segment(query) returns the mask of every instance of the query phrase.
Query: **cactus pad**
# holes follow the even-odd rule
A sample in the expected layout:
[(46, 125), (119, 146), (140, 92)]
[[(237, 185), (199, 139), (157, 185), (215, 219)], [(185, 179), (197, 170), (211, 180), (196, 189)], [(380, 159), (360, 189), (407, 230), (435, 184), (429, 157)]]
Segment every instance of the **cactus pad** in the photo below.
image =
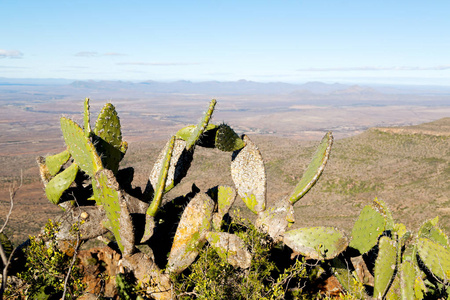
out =
[(449, 281), (450, 277), (450, 250), (435, 242), (429, 239), (423, 238), (419, 238), (417, 244), (418, 253), (420, 258), (428, 269), (436, 276), (442, 280)]
[(164, 163), (169, 147), (173, 147), (171, 158), (164, 190), (165, 193), (169, 191), (181, 181), (185, 177), (193, 159), (193, 153), (186, 150), (186, 142), (181, 139), (175, 139), (172, 146), (172, 140), (169, 140), (165, 146), (160, 153), (157, 159), (149, 176), (149, 180), (148, 184), (152, 184), (152, 188), (157, 188), (161, 171), (161, 169), (166, 166)]
[(84, 104), (84, 113), (83, 117), (84, 129), (85, 136), (89, 138), (91, 136), (90, 117), (90, 111), (89, 98), (86, 98)]
[(307, 193), (318, 180), (324, 169), (329, 157), (333, 140), (332, 132), (328, 132), (323, 138), (311, 162), (308, 166), (300, 181), (298, 183), (289, 199), (290, 202), (294, 204)]
[(194, 146), (201, 136), (206, 129), (209, 122), (213, 113), (215, 105), (216, 105), (216, 100), (214, 99), (212, 100), (211, 100), (209, 108), (202, 119), (195, 128), (192, 132), (192, 133), (186, 140), (187, 144), (185, 149), (189, 150)]
[(449, 243), (448, 238), (446, 235), (437, 225), (439, 218), (437, 217), (433, 219), (425, 222), (420, 228), (418, 233), (418, 237), (421, 238), (427, 238), (445, 247), (449, 247)]
[(67, 118), (62, 117), (60, 121), (61, 123), (61, 127), (66, 145), (67, 145), (69, 152), (78, 166), (87, 174), (92, 178), (97, 172), (103, 168), (101, 160), (94, 146), (88, 138), (84, 135), (83, 131), (78, 124)]
[(366, 253), (376, 245), (378, 241), (378, 237), (382, 234), (385, 228), (385, 220), (383, 216), (378, 212), (370, 206), (365, 206), (361, 212), (352, 230), (352, 239), (349, 245), (351, 247), (358, 250), (362, 254)]
[(107, 103), (100, 112), (94, 130), (97, 151), (102, 154), (102, 161), (104, 166), (116, 173), (119, 167), (119, 163), (125, 154), (123, 146), (121, 128), (120, 121), (114, 106), (110, 103)]
[(213, 210), (215, 205), (213, 200), (204, 193), (198, 193), (187, 205), (180, 219), (169, 256), (167, 270), (171, 273), (179, 273), (186, 269), (196, 258), (199, 252), (199, 249), (206, 240), (206, 233), (210, 230)]
[(78, 172), (78, 166), (74, 163), (62, 172), (56, 175), (53, 179), (49, 181), (45, 188), (45, 192), (48, 199), (54, 204), (58, 204), (62, 195), (65, 190), (67, 190), (72, 183), (75, 179)]
[(252, 212), (257, 213), (265, 210), (266, 204), (266, 175), (262, 155), (257, 147), (248, 137), (244, 135), (243, 139), (246, 145), (243, 149), (233, 152), (231, 167), (231, 175), (239, 195), (247, 206)]
[(331, 227), (314, 227), (310, 228), (302, 228), (286, 231), (284, 235), (284, 243), (293, 250), (295, 254), (300, 254), (309, 258), (318, 260), (325, 259), (332, 259), (344, 251), (348, 244), (347, 239), (343, 233), (335, 228)]
[(382, 299), (386, 293), (393, 278), (394, 273), (396, 269), (397, 255), (396, 243), (387, 236), (381, 236), (379, 243), (379, 249), (378, 256), (375, 262), (374, 289), (373, 297), (378, 299)]
[(104, 169), (100, 171), (95, 175), (96, 186), (92, 189), (98, 189), (96, 193), (99, 197), (98, 201), (103, 207), (106, 212), (106, 214), (108, 221), (103, 225), (111, 231), (114, 235), (121, 251), (123, 252), (124, 249), (120, 233), (120, 224), (119, 220), (121, 216), (121, 211), (119, 195), (119, 185), (115, 179), (114, 174), (109, 169)]
[(403, 261), (399, 267), (399, 274), (401, 290), (402, 299), (411, 299), (411, 300), (415, 299), (414, 294), (414, 285), (416, 277), (415, 273), (415, 269), (413, 265), (410, 261)]
[(276, 242), (281, 241), (284, 233), (291, 222), (293, 218), (294, 212), (293, 205), (286, 199), (281, 200), (283, 201), (279, 201), (273, 206), (268, 208), (262, 212), (258, 213), (258, 217), (256, 221), (256, 226), (266, 233)]
[(218, 128), (215, 139), (215, 145), (219, 150), (228, 152), (235, 151), (241, 149), (245, 146), (245, 142), (237, 135), (231, 127), (225, 124), (221, 124)]
[(70, 152), (66, 150), (64, 151), (54, 155), (45, 157), (45, 163), (47, 166), (48, 170), (52, 176), (55, 176), (60, 170), (63, 165), (69, 160), (70, 156)]
[(375, 210), (376, 210), (381, 214), (382, 214), (386, 221), (385, 230), (395, 230), (395, 226), (392, 214), (390, 210), (384, 201), (380, 200), (377, 198), (375, 198), (372, 205)]
[[(189, 125), (179, 130), (175, 135), (176, 137), (185, 141), (187, 141), (191, 136), (196, 129), (197, 125)], [(208, 124), (204, 131), (205, 133), (209, 131), (213, 130), (217, 128), (217, 126), (213, 124)]]
[(224, 232), (209, 232), (205, 235), (208, 242), (214, 249), (219, 256), (225, 261), (235, 267), (239, 267), (243, 269), (249, 268), (251, 264), (252, 257), (250, 253), (247, 249), (245, 244), (243, 240), (236, 235)]
[(214, 213), (213, 218), (213, 225), (214, 229), (219, 231), (221, 226), (222, 221), (224, 216), (228, 213), (236, 198), (236, 191), (233, 187), (227, 186), (217, 186), (217, 187), (210, 189), (207, 193), (212, 199), (216, 201), (218, 205), (218, 209), (217, 213)]

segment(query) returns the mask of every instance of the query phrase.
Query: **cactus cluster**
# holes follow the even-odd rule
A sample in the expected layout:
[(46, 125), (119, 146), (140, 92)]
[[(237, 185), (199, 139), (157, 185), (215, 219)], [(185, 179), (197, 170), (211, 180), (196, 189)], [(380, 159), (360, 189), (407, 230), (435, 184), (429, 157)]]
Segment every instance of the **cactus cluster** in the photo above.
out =
[(437, 226), (438, 218), (425, 222), (421, 227), (416, 235), (406, 230), (405, 224), (395, 223), (389, 209), (383, 201), (375, 199), (372, 205), (365, 206), (361, 212), (352, 230), (352, 238), (347, 250), (331, 261), (332, 270), (344, 288), (350, 291), (354, 289), (353, 285), (360, 283), (365, 287), (366, 297), (373, 297), (377, 299), (423, 299), (427, 297), (437, 297), (440, 292), (449, 293), (450, 263), (450, 245), (444, 232)]
[[(351, 290), (353, 285), (359, 282), (373, 289), (369, 296), (382, 298), (400, 294), (409, 299), (412, 294), (426, 294), (425, 274), (430, 273), (446, 285), (450, 274), (450, 249), (448, 240), (433, 220), (423, 225), (413, 243), (403, 224), (395, 224), (388, 208), (382, 201), (375, 201), (373, 205), (364, 208), (354, 226), (350, 240), (338, 228), (320, 227), (289, 229), (294, 222), (294, 206), (317, 182), (327, 164), (333, 141), (331, 131), (321, 141), (313, 158), (294, 190), (271, 206), (267, 205), (267, 184), (264, 161), (258, 148), (247, 135), (238, 136), (228, 124), (210, 124), (216, 101), (212, 100), (206, 112), (197, 125), (191, 125), (183, 128), (173, 135), (161, 151), (150, 172), (147, 184), (143, 190), (131, 188), (133, 172), (128, 169), (120, 169), (120, 163), (128, 147), (122, 136), (119, 118), (113, 104), (107, 103), (100, 113), (92, 131), (90, 124), (89, 99), (85, 99), (83, 128), (69, 118), (61, 117), (61, 127), (67, 149), (58, 154), (37, 159), (48, 200), (66, 210), (59, 234), (60, 239), (73, 239), (69, 229), (81, 217), (80, 231), (82, 239), (90, 239), (111, 231), (123, 256), (123, 265), (142, 283), (154, 291), (153, 298), (170, 299), (170, 274), (180, 274), (195, 261), (201, 248), (207, 243), (229, 264), (244, 269), (251, 267), (252, 255), (238, 236), (224, 229), (224, 218), (239, 195), (248, 209), (255, 214), (257, 228), (269, 236), (275, 245), (286, 245), (295, 256), (301, 255), (307, 258), (326, 262), (345, 289)], [(185, 177), (192, 162), (196, 147), (216, 148), (230, 153), (231, 175), (235, 187), (216, 185), (204, 193), (194, 186), (191, 193), (172, 199), (163, 196)], [(152, 249), (146, 254), (140, 252), (136, 246), (145, 244)], [(373, 260), (373, 266), (367, 267), (369, 258)], [(174, 224), (178, 224), (175, 231), (171, 233)]]

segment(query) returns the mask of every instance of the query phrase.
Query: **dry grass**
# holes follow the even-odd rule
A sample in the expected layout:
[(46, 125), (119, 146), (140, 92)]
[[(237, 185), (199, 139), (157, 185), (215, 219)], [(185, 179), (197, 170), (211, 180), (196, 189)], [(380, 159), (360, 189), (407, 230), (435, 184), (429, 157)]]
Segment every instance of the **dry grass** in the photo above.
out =
[[(447, 132), (450, 125), (450, 117), (442, 120), (401, 131), (391, 131), (371, 129), (359, 135), (335, 141), (330, 161), (317, 185), (299, 202), (295, 205), (296, 217), (296, 227), (325, 225), (338, 227), (349, 231), (361, 209), (376, 197), (386, 201), (393, 211), (396, 220), (415, 230), (424, 220), (440, 215), (440, 224), (450, 233), (450, 137), (438, 132)], [(42, 187), (38, 181), (38, 175), (34, 160), (36, 153), (0, 156), (1, 166), (0, 215), (4, 217), (9, 206), (7, 191), (10, 182), (17, 178), (23, 168), (25, 177), (24, 186), (17, 196), (17, 200), (7, 233), (16, 241), (24, 240), (28, 234), (36, 234), (47, 219), (56, 215), (59, 209), (50, 204), (45, 198)], [(259, 147), (265, 160), (268, 183), (268, 199), (269, 205), (290, 193), (301, 176), (313, 154), (318, 142), (305, 142), (284, 138), (249, 135)], [(186, 179), (165, 197), (173, 197), (189, 192), (193, 183), (204, 191), (218, 184), (233, 185), (230, 174), (230, 154), (217, 150), (205, 149), (198, 147), (195, 153), (194, 161)], [(135, 167), (134, 185), (144, 187), (152, 165), (165, 142), (140, 141), (130, 143), (130, 148), (121, 167)], [(242, 201), (238, 200), (237, 205), (250, 217), (250, 213), (243, 206)], [(427, 134), (430, 130), (436, 134)]]

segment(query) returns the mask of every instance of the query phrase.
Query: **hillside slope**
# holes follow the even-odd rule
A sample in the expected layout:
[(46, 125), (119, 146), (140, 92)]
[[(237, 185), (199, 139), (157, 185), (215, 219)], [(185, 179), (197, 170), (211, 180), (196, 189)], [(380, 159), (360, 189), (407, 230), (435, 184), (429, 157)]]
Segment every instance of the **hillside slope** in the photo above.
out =
[[(440, 224), (450, 233), (450, 118), (444, 118), (437, 121), (416, 126), (397, 128), (372, 128), (359, 135), (335, 141), (330, 160), (318, 184), (299, 202), (295, 205), (296, 219), (295, 227), (327, 225), (341, 228), (349, 232), (357, 216), (362, 208), (376, 197), (385, 201), (393, 211), (396, 221), (405, 223), (410, 229), (415, 229), (427, 219), (440, 215)], [(25, 240), (28, 234), (35, 234), (49, 217), (55, 217), (60, 210), (48, 202), (44, 195), (34, 160), (21, 157), (8, 156), (3, 162), (11, 170), (2, 174), (9, 174), (0, 178), (3, 186), (0, 191), (0, 216), (5, 216), (9, 208), (8, 183), (18, 176), (20, 168), (24, 170), (25, 178), (24, 185), (17, 195), (14, 210), (7, 231), (15, 241)], [(270, 205), (290, 193), (304, 171), (314, 152), (318, 142), (306, 142), (267, 136), (250, 136), (259, 147), (266, 163), (266, 170), (268, 181), (268, 198)], [(190, 170), (179, 186), (172, 190), (166, 197), (174, 197), (189, 192), (193, 183), (204, 190), (219, 184), (233, 185), (230, 174), (230, 153), (198, 147)], [(144, 142), (131, 143), (121, 167), (135, 167), (135, 185), (143, 187), (152, 165), (165, 142)], [(248, 210), (244, 207), (242, 201), (238, 200), (236, 205), (241, 208), (245, 216), (252, 217)], [(34, 218), (29, 218), (31, 211)]]

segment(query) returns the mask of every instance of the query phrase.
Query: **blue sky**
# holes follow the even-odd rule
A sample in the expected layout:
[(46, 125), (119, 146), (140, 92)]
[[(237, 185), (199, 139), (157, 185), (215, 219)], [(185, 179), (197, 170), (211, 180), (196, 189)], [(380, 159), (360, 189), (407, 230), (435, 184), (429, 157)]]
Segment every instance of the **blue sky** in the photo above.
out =
[(282, 1), (132, 1), (75, 0), (44, 1), (0, 0), (0, 77), (29, 78), (55, 78), (107, 80), (150, 80), (169, 81), (182, 79), (195, 81), (214, 80), (227, 81), (243, 79), (266, 82), (279, 81), (299, 83), (316, 80), (330, 82), (427, 84), (450, 85), (450, 1), (377, 1), (373, 0), (361, 1)]

